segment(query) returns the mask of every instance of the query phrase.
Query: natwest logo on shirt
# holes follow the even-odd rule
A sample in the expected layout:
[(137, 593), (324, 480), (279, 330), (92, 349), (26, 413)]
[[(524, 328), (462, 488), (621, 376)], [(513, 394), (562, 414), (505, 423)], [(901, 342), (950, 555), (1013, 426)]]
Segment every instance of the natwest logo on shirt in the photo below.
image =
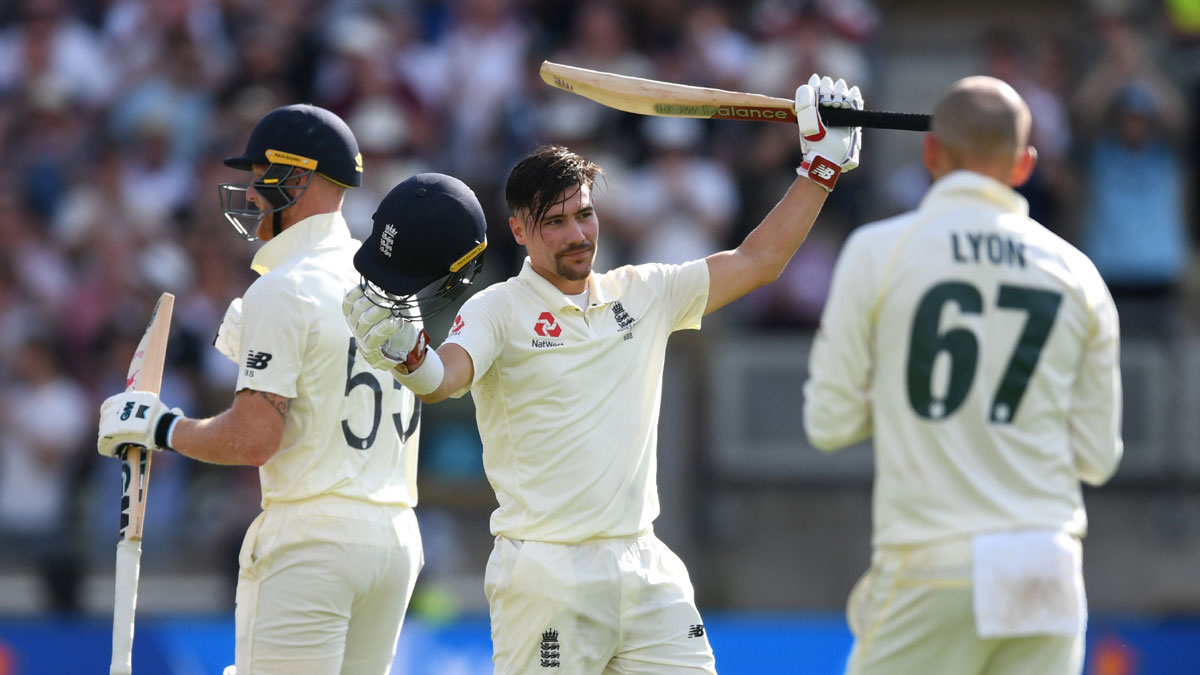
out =
[(450, 334), (453, 335), (458, 334), (463, 328), (465, 324), (461, 316), (462, 315), (457, 315), (455, 319), (451, 328)]
[(534, 330), (538, 336), (555, 338), (560, 336), (562, 329), (554, 317), (550, 312), (543, 312), (535, 323)]

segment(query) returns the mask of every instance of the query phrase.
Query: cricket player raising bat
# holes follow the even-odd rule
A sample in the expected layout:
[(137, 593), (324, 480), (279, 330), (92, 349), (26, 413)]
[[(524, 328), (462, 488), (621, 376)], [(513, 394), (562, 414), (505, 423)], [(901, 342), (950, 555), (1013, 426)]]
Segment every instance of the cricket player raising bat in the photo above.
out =
[(109, 456), (125, 442), (177, 452), (207, 463), (259, 466), (263, 511), (247, 531), (240, 555), (236, 602), (236, 672), (242, 675), (381, 675), (391, 668), (402, 623), (424, 556), (413, 508), (417, 502), (415, 482), (420, 405), (412, 393), (362, 358), (340, 310), (343, 297), (360, 280), (351, 260), (358, 248), (341, 214), (344, 190), (361, 185), (362, 158), (350, 129), (334, 113), (309, 105), (292, 105), (269, 112), (253, 130), (243, 154), (224, 160), (229, 167), (252, 172), (251, 183), (221, 185), (223, 213), (244, 237), (264, 241), (251, 266), (261, 275), (226, 314), (214, 345), (240, 367), (232, 407), (211, 419), (189, 419), (148, 392), (126, 392), (107, 399), (101, 409), (99, 451)]
[[(427, 350), (419, 325), (376, 311), (380, 298), (370, 286), (349, 292), (343, 308), (368, 362), (391, 372), (427, 404), (471, 391), (483, 447), (483, 463), (499, 504), (490, 520), (496, 543), (484, 577), (490, 609), (495, 670), (499, 675), (556, 672), (596, 675), (609, 672), (651, 675), (717, 672), (684, 563), (653, 535), (653, 522), (659, 510), (656, 482), (656, 433), (667, 338), (676, 330), (699, 329), (703, 317), (778, 277), (808, 233), (838, 175), (858, 165), (860, 136), (858, 128), (825, 128), (818, 114), (818, 103), (862, 109), (858, 88), (817, 76), (797, 89), (795, 102), (804, 159), (797, 178), (778, 204), (738, 247), (681, 265), (643, 264), (600, 273), (591, 269), (599, 242), (599, 218), (591, 192), (600, 167), (563, 147), (542, 147), (520, 161), (506, 179), (510, 232), (529, 253), (518, 275), (475, 294), (462, 307), (444, 344)], [(404, 222), (403, 213), (384, 214), (382, 205), (373, 233), (355, 262), (368, 281), (388, 292), (391, 277), (407, 271), (390, 253), (370, 245), (386, 222)], [(406, 249), (408, 259), (424, 251), (426, 232), (407, 223), (395, 234), (392, 249)]]
[(829, 451), (874, 436), (875, 463), (873, 556), (871, 566), (850, 595), (848, 617), (855, 641), (846, 672), (856, 675), (1079, 674), (1082, 668), (1086, 607), (1081, 569), (1081, 541), (1087, 526), (1080, 481), (1099, 486), (1112, 475), (1122, 454), (1117, 314), (1107, 288), (1093, 264), (1075, 248), (1028, 217), (1028, 202), (1014, 190), (1030, 176), (1037, 156), (1028, 144), (1031, 120), (1026, 102), (1007, 84), (991, 77), (971, 77), (955, 83), (936, 106), (923, 157), (934, 182), (916, 211), (857, 229), (843, 247), (811, 357), (805, 392), (804, 426), (812, 444)]

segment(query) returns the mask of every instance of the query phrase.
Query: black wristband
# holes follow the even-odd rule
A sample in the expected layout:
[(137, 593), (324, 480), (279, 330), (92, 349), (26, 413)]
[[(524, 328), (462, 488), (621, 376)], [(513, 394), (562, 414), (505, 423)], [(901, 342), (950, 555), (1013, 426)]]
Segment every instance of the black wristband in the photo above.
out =
[(156, 446), (163, 450), (175, 451), (168, 443), (169, 432), (172, 424), (179, 416), (173, 412), (168, 412), (161, 415), (156, 425), (154, 436), (154, 442)]

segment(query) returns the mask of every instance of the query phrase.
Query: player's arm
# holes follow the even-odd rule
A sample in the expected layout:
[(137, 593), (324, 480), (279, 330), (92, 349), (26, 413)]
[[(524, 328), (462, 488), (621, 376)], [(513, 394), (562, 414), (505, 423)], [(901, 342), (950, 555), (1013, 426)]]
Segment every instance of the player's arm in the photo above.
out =
[(113, 455), (125, 444), (134, 444), (158, 450), (169, 449), (201, 461), (217, 464), (261, 466), (277, 453), (281, 444), (291, 399), (276, 394), (243, 388), (236, 394), (233, 405), (223, 413), (208, 419), (187, 419), (179, 408), (168, 410), (155, 393), (141, 391), (124, 392), (108, 398), (101, 406), (98, 449), (101, 454)]
[[(1104, 298), (1096, 312), (1074, 387), (1068, 417), (1071, 447), (1077, 471), (1081, 480), (1093, 485), (1099, 485), (1107, 481), (1115, 471), (1123, 453), (1121, 430), (1122, 391), (1119, 364), (1119, 334), (1117, 314), (1107, 290), (1103, 290)], [(1096, 282), (1102, 285), (1097, 274)]]
[[(425, 404), (433, 404), (444, 400), (467, 387), (472, 383), (474, 375), (473, 364), (469, 353), (460, 345), (452, 343), (445, 343), (433, 352), (442, 363), (443, 374), (441, 382), (435, 390), (427, 394), (417, 394), (418, 398)], [(392, 374), (404, 385), (403, 375), (394, 368)]]
[[(204, 419), (187, 418), (179, 408), (169, 409), (154, 393), (138, 391), (125, 392), (109, 397), (101, 406), (98, 451), (104, 455), (114, 455), (126, 442), (157, 450), (169, 449), (198, 460), (216, 464), (262, 466), (278, 452), (282, 442), (285, 423), (292, 399), (282, 395), (244, 387), (238, 391), (230, 408), (215, 417)], [(231, 302), (213, 343), (218, 350), (237, 365), (245, 355), (239, 351), (244, 327), (243, 300), (239, 298)]]
[(214, 464), (262, 466), (277, 453), (282, 443), (285, 424), (290, 408), (291, 399), (276, 394), (250, 389), (241, 389), (235, 396), (232, 406), (217, 416), (205, 419), (181, 418), (175, 426), (169, 442), (172, 449), (191, 458)]
[(872, 425), (870, 385), (873, 365), (871, 352), (872, 308), (874, 301), (873, 277), (865, 243), (861, 235), (852, 235), (843, 248), (835, 268), (830, 292), (810, 354), (809, 377), (804, 386), (803, 425), (810, 444), (821, 450), (835, 450), (863, 440), (872, 434)]
[(842, 79), (836, 82), (813, 75), (808, 84), (800, 86), (796, 92), (796, 109), (804, 160), (797, 170), (798, 176), (782, 199), (736, 249), (717, 253), (706, 257), (710, 280), (710, 288), (704, 313), (708, 314), (756, 289), (777, 279), (809, 232), (839, 174), (857, 167), (862, 134), (859, 128), (825, 127), (817, 112), (819, 104), (859, 109), (864, 105), (857, 87), (848, 88)]

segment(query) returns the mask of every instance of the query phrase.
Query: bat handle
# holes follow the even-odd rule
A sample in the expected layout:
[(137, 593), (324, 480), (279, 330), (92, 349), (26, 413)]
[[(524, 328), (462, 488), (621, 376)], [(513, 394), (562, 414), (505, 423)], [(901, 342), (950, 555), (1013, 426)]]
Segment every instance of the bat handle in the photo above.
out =
[(820, 111), (821, 118), (828, 127), (844, 127), (855, 126), (870, 128), (917, 131), (929, 131), (932, 116), (928, 114), (869, 110), (855, 110), (847, 108), (822, 107)]
[(110, 675), (130, 675), (132, 663), (132, 646), (134, 634), (134, 616), (136, 609), (138, 579), (140, 570), (141, 541), (123, 540), (117, 544), (115, 599), (112, 644), (112, 658), (110, 664)]

